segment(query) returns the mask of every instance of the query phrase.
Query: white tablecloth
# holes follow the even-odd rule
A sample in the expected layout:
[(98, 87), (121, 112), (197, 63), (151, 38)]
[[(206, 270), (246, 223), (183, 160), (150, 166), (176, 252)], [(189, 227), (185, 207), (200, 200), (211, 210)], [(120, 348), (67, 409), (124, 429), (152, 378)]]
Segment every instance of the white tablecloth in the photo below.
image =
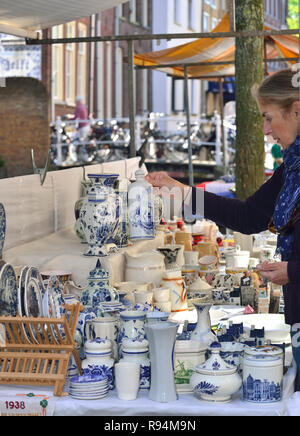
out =
[(109, 395), (105, 399), (97, 400), (75, 400), (68, 396), (64, 397), (53, 397), (53, 389), (49, 387), (31, 387), (0, 386), (0, 397), (11, 395), (14, 399), (16, 393), (27, 393), (32, 392), (36, 394), (48, 394), (55, 403), (54, 416), (159, 416), (168, 416), (172, 417), (187, 416), (285, 416), (300, 413), (300, 393), (294, 393), (294, 384), (296, 372), (295, 366), (291, 366), (284, 377), (283, 390), (283, 399), (279, 402), (270, 404), (261, 404), (246, 402), (242, 400), (242, 395), (241, 391), (234, 396), (232, 402), (223, 404), (210, 403), (199, 400), (194, 394), (184, 395), (179, 395), (178, 401), (167, 403), (159, 403), (148, 399), (148, 392), (139, 392), (137, 400), (131, 401), (123, 401), (118, 399), (116, 391), (110, 391)]

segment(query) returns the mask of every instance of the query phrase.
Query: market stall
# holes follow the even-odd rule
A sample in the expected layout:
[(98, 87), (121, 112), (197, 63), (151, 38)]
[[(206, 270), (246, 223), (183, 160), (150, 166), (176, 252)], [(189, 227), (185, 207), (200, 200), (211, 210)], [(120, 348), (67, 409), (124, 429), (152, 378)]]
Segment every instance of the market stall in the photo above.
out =
[[(63, 382), (63, 396), (55, 394), (45, 361), (42, 382), (24, 387), (19, 368), (26, 369), (21, 363), (11, 367), (4, 350), (16, 347), (16, 341), (0, 345), (0, 407), (3, 414), (15, 413), (15, 410), (5, 410), (8, 404), (29, 393), (35, 396), (25, 397), (26, 410), (36, 410), (37, 394), (46, 398), (49, 415), (147, 416), (254, 415), (284, 415), (295, 412), (295, 402), (291, 403), (293, 397), (296, 373), (291, 352), (289, 331), (281, 315), (268, 313), (272, 306), (280, 297), (278, 290), (260, 282), (255, 272), (255, 262), (273, 255), (275, 242), (265, 235), (260, 246), (238, 234), (223, 237), (222, 247), (217, 244), (217, 229), (214, 223), (204, 221), (188, 226), (175, 217), (166, 224), (159, 224), (164, 215), (164, 202), (155, 201), (150, 209), (151, 227), (141, 228), (139, 232), (153, 232), (149, 238), (144, 234), (134, 236), (135, 228), (126, 227), (127, 242), (118, 247), (120, 239), (108, 241), (106, 256), (84, 255), (92, 242), (82, 240), (82, 233), (76, 231), (76, 205), (79, 199), (80, 185), (88, 183), (83, 170), (78, 168), (48, 174), (42, 186), (38, 175), (1, 180), (6, 196), (3, 201), (2, 228), (3, 261), (0, 276), (1, 287), (0, 322), (4, 323), (3, 315), (28, 315), (16, 322), (14, 338), (20, 337), (23, 351), (37, 348), (63, 346), (74, 354), (59, 379), (56, 372), (52, 375)], [(142, 356), (147, 365), (147, 387), (140, 385), (133, 399), (125, 400), (121, 398), (117, 377), (111, 387), (95, 396), (76, 396), (71, 385), (81, 372), (99, 377), (99, 363), (89, 363), (88, 346), (95, 346), (94, 357), (110, 359), (111, 368), (130, 361), (129, 356)], [(276, 390), (248, 402), (245, 396), (248, 390), (242, 386), (243, 374), (242, 352), (258, 345), (279, 355), (267, 357), (273, 359), (280, 374)], [(208, 376), (202, 368), (215, 354), (229, 372), (221, 384), (234, 375), (238, 383), (236, 389), (224, 399), (206, 400), (200, 396), (209, 389), (209, 381), (192, 384), (192, 374)], [(112, 177), (114, 173), (120, 174), (119, 180), (131, 179), (141, 173), (146, 174), (146, 168), (139, 170), (139, 157), (126, 161), (116, 162), (93, 168), (94, 177)], [(76, 307), (79, 302), (83, 306), (78, 316), (77, 327), (71, 342), (67, 342), (66, 331), (60, 328), (55, 334), (53, 325), (66, 314), (65, 308)], [(166, 366), (164, 376), (168, 383), (155, 383), (163, 364), (166, 365), (172, 354), (160, 355), (164, 350), (173, 349), (175, 343), (174, 368)], [(23, 213), (23, 233), (16, 234), (19, 224), (17, 217), (27, 204), (25, 199), (31, 199), (31, 212), (36, 209), (36, 214)], [(7, 289), (16, 291), (17, 307), (7, 298)], [(162, 332), (166, 327), (174, 330), (174, 342), (170, 341), (170, 333), (165, 337)], [(118, 336), (109, 336), (105, 326), (117, 328)], [(126, 322), (134, 320), (135, 329), (126, 331)], [(46, 345), (47, 333), (46, 325), (52, 331), (50, 344)], [(163, 329), (161, 334), (152, 337), (151, 329)], [(101, 353), (95, 351), (98, 346), (108, 347)], [(185, 368), (190, 354), (194, 363)], [(5, 370), (9, 371), (10, 383), (6, 382)], [(91, 184), (87, 199), (94, 195)], [(84, 215), (80, 210), (80, 222), (85, 223)], [(264, 374), (266, 384), (274, 384)], [(158, 214), (159, 220), (154, 220), (153, 210)], [(221, 350), (209, 348), (217, 343)], [(8, 318), (5, 325), (9, 326), (13, 319)], [(139, 351), (134, 348), (137, 344), (144, 348)], [(206, 389), (195, 388), (204, 383)], [(292, 404), (293, 410), (289, 413), (288, 404)], [(35, 370), (34, 364), (29, 364), (31, 371)], [(94, 366), (96, 373), (87, 371)], [(234, 344), (233, 349), (228, 349), (229, 344)], [(276, 373), (266, 369), (271, 376)], [(100, 377), (108, 376), (100, 371)]]

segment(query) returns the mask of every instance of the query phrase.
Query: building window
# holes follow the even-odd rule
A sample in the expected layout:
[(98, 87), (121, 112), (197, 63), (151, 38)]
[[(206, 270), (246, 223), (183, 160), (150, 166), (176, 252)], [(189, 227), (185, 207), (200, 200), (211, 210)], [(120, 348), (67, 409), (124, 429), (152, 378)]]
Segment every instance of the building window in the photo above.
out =
[(210, 30), (210, 15), (206, 12), (204, 12), (203, 15), (203, 32), (209, 32)]
[(130, 10), (129, 21), (133, 23), (135, 23), (137, 22), (136, 5), (136, 0), (130, 0), (129, 5)]
[(217, 5), (216, 4), (216, 0), (211, 0), (211, 2), (210, 3), (212, 8), (216, 9)]
[(174, 22), (177, 24), (181, 24), (181, 0), (174, 0)]
[(213, 17), (212, 18), (212, 29), (214, 29), (217, 25), (219, 21), (217, 18)]
[[(78, 43), (78, 49), (77, 56), (78, 54), (77, 73), (77, 94), (81, 96), (83, 103), (86, 103), (86, 85), (87, 79), (86, 81), (87, 59), (87, 43)], [(87, 26), (82, 23), (78, 23), (78, 37), (87, 37)]]
[(148, 0), (142, 0), (142, 18), (141, 23), (143, 27), (148, 27)]
[[(52, 69), (53, 91), (53, 98), (56, 100), (63, 101), (63, 44), (54, 44), (52, 47)], [(62, 25), (52, 27), (52, 38), (54, 39), (63, 38), (63, 25)]]
[(184, 85), (183, 80), (180, 80), (172, 79), (172, 111), (175, 112), (183, 112), (185, 108), (184, 93)]
[[(75, 43), (66, 43), (66, 49), (65, 78), (66, 87), (65, 91), (66, 95), (66, 100), (68, 104), (75, 104), (75, 65), (76, 67), (75, 58)], [(66, 23), (66, 38), (74, 38), (76, 32), (75, 30), (76, 22)]]
[(195, 5), (194, 4), (194, 0), (188, 0), (188, 27), (193, 30), (195, 30), (196, 26), (195, 19), (194, 9)]

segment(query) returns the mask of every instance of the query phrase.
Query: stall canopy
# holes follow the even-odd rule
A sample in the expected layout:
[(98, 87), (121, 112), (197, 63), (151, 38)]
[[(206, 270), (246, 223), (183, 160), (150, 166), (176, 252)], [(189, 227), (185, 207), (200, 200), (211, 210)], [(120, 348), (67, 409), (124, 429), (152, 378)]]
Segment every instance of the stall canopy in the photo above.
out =
[[(142, 67), (155, 67), (156, 69), (178, 77), (184, 77), (184, 65), (200, 63), (219, 63), (216, 65), (203, 65), (187, 66), (188, 78), (199, 78), (204, 77), (209, 78), (229, 76), (234, 76), (235, 72), (234, 62), (235, 58), (235, 38), (229, 37), (219, 38), (201, 38), (194, 41), (173, 47), (168, 49), (140, 54), (135, 54), (134, 59), (135, 65)], [(299, 51), (299, 40), (298, 36), (291, 35), (265, 36), (266, 54), (267, 59), (275, 59), (280, 57), (289, 58), (294, 58), (298, 57)], [(212, 33), (229, 32), (230, 30), (229, 14), (226, 14), (216, 27), (212, 31)], [(265, 26), (266, 31), (271, 29)]]
[(85, 17), (100, 13), (104, 10), (109, 9), (127, 1), (128, 0), (1, 0), (0, 5), (0, 33), (4, 33), (22, 37), (37, 38), (37, 31)]

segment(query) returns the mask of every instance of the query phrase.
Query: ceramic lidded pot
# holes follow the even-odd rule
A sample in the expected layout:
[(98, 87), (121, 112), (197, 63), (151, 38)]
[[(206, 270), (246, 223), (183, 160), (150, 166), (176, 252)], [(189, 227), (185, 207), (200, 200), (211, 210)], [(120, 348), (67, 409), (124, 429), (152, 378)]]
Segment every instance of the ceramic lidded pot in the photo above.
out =
[(221, 345), (217, 342), (213, 342), (210, 346), (211, 356), (204, 364), (199, 365), (195, 368), (196, 372), (191, 376), (190, 383), (192, 386), (195, 393), (199, 395), (202, 400), (212, 402), (230, 402), (232, 395), (239, 391), (243, 381), (237, 372), (237, 367), (227, 364), (220, 356)]
[(96, 338), (95, 340), (85, 342), (85, 351), (86, 359), (82, 361), (82, 374), (102, 375), (108, 377), (108, 383), (109, 389), (114, 389), (114, 360), (111, 356), (111, 341), (107, 339)]
[(186, 286), (182, 276), (180, 270), (166, 270), (162, 278), (161, 287), (170, 287), (171, 311), (176, 312), (184, 311), (188, 310), (187, 297)]
[(200, 364), (205, 362), (205, 356), (206, 348), (200, 342), (191, 340), (178, 340), (175, 342), (174, 355), (174, 373), (176, 388), (177, 393), (193, 393), (193, 389), (190, 384), (190, 380), (191, 376), (195, 373), (195, 367)]
[(271, 403), (280, 401), (282, 399), (283, 385), (283, 351), (278, 347), (263, 347), (246, 347), (244, 354), (243, 365), (243, 399), (246, 401), (258, 403)]
[(118, 301), (118, 294), (116, 290), (109, 284), (110, 276), (109, 272), (103, 269), (101, 265), (100, 260), (98, 258), (96, 266), (92, 271), (91, 269), (88, 279), (88, 286), (84, 290), (81, 295), (80, 299), (81, 303), (85, 306), (91, 306), (97, 308), (103, 302), (109, 302)]
[(129, 227), (129, 238), (133, 241), (137, 240), (154, 239), (155, 235), (154, 216), (154, 201), (153, 188), (151, 184), (145, 180), (145, 174), (143, 170), (140, 169), (135, 172), (136, 181), (131, 184), (128, 189), (128, 205)]
[(149, 352), (149, 348), (148, 341), (145, 339), (141, 341), (135, 340), (125, 339), (123, 342), (123, 358), (120, 360), (126, 362), (135, 362), (140, 364), (140, 389), (149, 389), (150, 387), (151, 374), (150, 365), (150, 361), (148, 356)]
[(113, 189), (114, 184), (119, 176), (116, 174), (88, 174), (88, 176), (93, 183), (89, 191), (87, 196), (84, 200), (80, 212), (80, 218), (84, 234), (88, 245), (88, 249), (85, 254), (87, 256), (108, 256), (104, 246), (117, 229), (119, 224), (120, 216), (120, 198)]
[(154, 282), (157, 287), (159, 287), (165, 269), (164, 256), (160, 253), (154, 250), (133, 255), (127, 252), (124, 253), (126, 258), (125, 277), (125, 281), (132, 281), (144, 283), (147, 282)]

